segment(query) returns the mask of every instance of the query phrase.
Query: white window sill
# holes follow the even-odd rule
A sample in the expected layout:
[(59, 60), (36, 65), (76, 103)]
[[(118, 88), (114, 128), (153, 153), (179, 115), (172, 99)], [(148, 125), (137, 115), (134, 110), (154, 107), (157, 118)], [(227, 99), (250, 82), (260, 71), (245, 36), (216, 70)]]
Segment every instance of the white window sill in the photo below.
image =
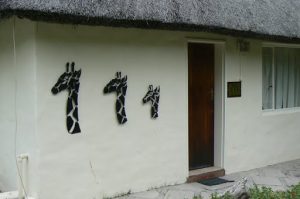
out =
[(300, 113), (300, 107), (295, 107), (293, 108), (288, 108), (280, 109), (276, 109), (262, 110), (262, 112), (263, 116), (274, 115), (280, 115), (289, 114), (296, 113)]

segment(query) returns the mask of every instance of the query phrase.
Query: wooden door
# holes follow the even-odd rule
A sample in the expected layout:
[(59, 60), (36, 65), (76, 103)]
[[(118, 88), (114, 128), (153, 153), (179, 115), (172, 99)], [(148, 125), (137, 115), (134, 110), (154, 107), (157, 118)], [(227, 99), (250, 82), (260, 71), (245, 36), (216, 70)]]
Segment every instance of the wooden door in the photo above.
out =
[(214, 81), (214, 44), (208, 44), (188, 43), (188, 59), (189, 75), (188, 73), (189, 81), (189, 131), (189, 166), (190, 170), (213, 166), (214, 156)]

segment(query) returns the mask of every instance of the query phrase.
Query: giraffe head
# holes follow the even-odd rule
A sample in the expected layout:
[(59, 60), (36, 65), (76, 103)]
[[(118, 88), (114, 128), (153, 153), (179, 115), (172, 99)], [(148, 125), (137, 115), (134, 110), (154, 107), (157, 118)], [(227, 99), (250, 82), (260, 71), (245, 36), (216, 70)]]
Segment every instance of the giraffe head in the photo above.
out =
[(81, 74), (81, 70), (75, 71), (74, 68), (75, 64), (73, 61), (71, 64), (71, 71), (69, 70), (70, 66), (69, 61), (66, 65), (66, 72), (65, 72), (61, 75), (56, 83), (51, 90), (53, 94), (56, 94), (66, 89), (70, 89), (74, 88), (75, 85), (76, 87), (76, 82), (78, 82)]
[(143, 103), (147, 103), (149, 101), (153, 102), (155, 101), (158, 96), (159, 98), (160, 91), (160, 87), (156, 87), (153, 91), (153, 86), (151, 85), (149, 85), (148, 91), (143, 99)]
[(110, 93), (116, 91), (116, 92), (120, 92), (123, 87), (127, 87), (127, 76), (121, 77), (121, 72), (117, 72), (116, 75), (116, 77), (109, 82), (104, 88), (103, 92), (106, 94), (106, 93)]
[(146, 103), (150, 101), (151, 103), (151, 117), (155, 119), (156, 118), (158, 117), (158, 110), (160, 94), (160, 87), (156, 87), (153, 91), (153, 87), (151, 84), (148, 89), (148, 91), (143, 99), (143, 103)]

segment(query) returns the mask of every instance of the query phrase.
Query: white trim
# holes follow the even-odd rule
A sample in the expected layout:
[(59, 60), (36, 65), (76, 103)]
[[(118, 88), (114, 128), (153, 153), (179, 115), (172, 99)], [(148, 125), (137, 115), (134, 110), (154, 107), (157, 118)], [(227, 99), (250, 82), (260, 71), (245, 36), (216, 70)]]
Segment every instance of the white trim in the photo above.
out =
[(279, 47), (294, 48), (300, 48), (300, 44), (294, 44), (284, 43), (268, 42), (263, 42), (262, 45), (262, 47)]
[(226, 47), (225, 49), (226, 43), (222, 43), (222, 64), (221, 68), (222, 72), (221, 77), (222, 75), (221, 83), (222, 81), (222, 100), (221, 98), (222, 104), (221, 103), (222, 109), (222, 116), (221, 127), (222, 125), (221, 136), (222, 143), (221, 150), (221, 167), (224, 168), (224, 164), (225, 148), (225, 104), (226, 94), (225, 89), (226, 91), (225, 71), (225, 57)]
[(288, 114), (295, 113), (300, 113), (300, 107), (294, 107), (292, 108), (275, 109), (271, 109), (263, 110), (262, 113), (263, 116), (278, 115)]
[[(226, 47), (225, 49), (226, 43), (226, 41), (224, 40), (217, 40), (200, 38), (196, 38), (186, 37), (186, 41), (185, 43), (187, 51), (187, 55), (188, 53), (188, 49), (187, 47), (189, 43), (197, 43), (208, 44), (212, 44), (216, 45), (217, 44), (222, 46), (222, 54), (221, 59), (222, 64), (221, 69), (221, 81), (222, 83), (221, 88), (222, 86), (221, 103), (222, 109), (221, 112), (220, 110), (222, 119), (221, 120), (221, 140), (220, 163), (221, 165), (214, 165), (219, 167), (224, 168), (225, 145), (225, 91), (226, 87), (225, 80), (225, 53)], [(187, 65), (188, 63), (188, 56), (187, 58)], [(214, 130), (215, 132), (215, 123), (214, 125)], [(214, 145), (214, 152), (216, 148)], [(216, 133), (214, 132), (214, 137)], [(215, 160), (214, 163), (215, 164)]]

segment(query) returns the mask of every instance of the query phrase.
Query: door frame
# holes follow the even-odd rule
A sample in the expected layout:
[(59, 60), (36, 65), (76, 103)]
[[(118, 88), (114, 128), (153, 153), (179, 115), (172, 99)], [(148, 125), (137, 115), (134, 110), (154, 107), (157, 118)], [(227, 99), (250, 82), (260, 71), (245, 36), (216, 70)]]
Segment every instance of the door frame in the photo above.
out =
[[(198, 38), (191, 38), (187, 37), (185, 42), (186, 54), (187, 72), (188, 70), (188, 43), (192, 43), (213, 44), (215, 48), (215, 64), (214, 69), (215, 73), (214, 84), (214, 92), (215, 90), (214, 97), (214, 166), (217, 167), (224, 168), (224, 151), (225, 129), (225, 52), (226, 40), (217, 40)], [(189, 147), (189, 142), (186, 146)], [(188, 166), (190, 161), (187, 161)], [(189, 130), (187, 133), (189, 137)], [(188, 82), (187, 85), (188, 88)], [(188, 153), (187, 155), (188, 158)], [(188, 152), (188, 148), (187, 151)]]

